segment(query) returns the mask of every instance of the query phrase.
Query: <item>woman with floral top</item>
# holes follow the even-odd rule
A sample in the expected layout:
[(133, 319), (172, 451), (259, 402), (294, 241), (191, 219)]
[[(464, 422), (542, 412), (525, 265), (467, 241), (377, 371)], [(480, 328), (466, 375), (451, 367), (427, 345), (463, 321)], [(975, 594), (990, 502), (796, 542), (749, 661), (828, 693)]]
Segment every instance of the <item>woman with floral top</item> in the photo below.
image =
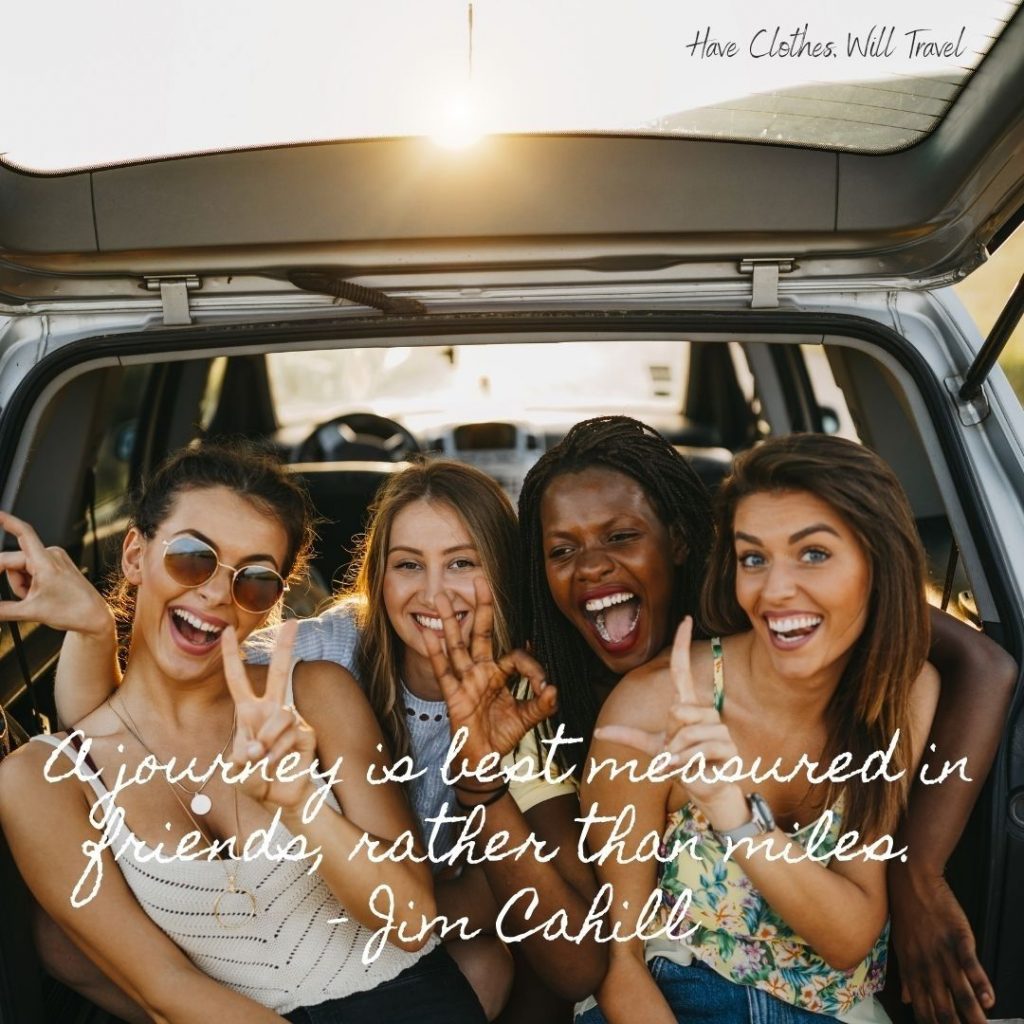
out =
[[(892, 471), (867, 448), (834, 437), (798, 435), (772, 440), (738, 458), (717, 499), (718, 528), (703, 598), (704, 622), (726, 639), (691, 643), (691, 622), (685, 620), (672, 651), (627, 676), (604, 702), (592, 750), (594, 761), (639, 759), (640, 781), (598, 770), (584, 785), (582, 803), (612, 817), (631, 804), (636, 818), (619, 855), (597, 860), (600, 877), (614, 886), (612, 917), (623, 932), (633, 934), (653, 889), (661, 889), (661, 929), (640, 929), (650, 940), (613, 944), (610, 970), (598, 994), (598, 1006), (581, 1015), (582, 1023), (635, 1021), (639, 1005), (645, 1021), (814, 1021), (822, 1015), (852, 1023), (887, 1020), (874, 995), (884, 983), (887, 931), (886, 860), (900, 856), (893, 838), (939, 697), (937, 674), (926, 661), (929, 639), (923, 556), (908, 503)], [(657, 859), (643, 849), (651, 831), (664, 836)], [(589, 833), (593, 851), (612, 833), (600, 824)]]

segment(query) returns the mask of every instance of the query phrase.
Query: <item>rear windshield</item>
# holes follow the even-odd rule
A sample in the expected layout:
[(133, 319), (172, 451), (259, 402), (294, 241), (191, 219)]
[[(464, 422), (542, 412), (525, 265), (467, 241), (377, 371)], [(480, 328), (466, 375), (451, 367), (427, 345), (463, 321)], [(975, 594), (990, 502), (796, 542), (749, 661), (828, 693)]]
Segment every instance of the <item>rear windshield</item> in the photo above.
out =
[(693, 4), (670, 0), (472, 0), (390, 0), (385, 4), (330, 0), (283, 6), (267, 0), (177, 5), (76, 4), (43, 0), (5, 10), (5, 50), (5, 79), (19, 94), (0, 118), (0, 159), (24, 169), (55, 171), (191, 153), (299, 142), (413, 135), (461, 146), (488, 132), (644, 134), (753, 140), (857, 151), (888, 151), (912, 145), (935, 127), (1021, 4), (1007, 0), (863, 0), (845, 5), (795, 1)]

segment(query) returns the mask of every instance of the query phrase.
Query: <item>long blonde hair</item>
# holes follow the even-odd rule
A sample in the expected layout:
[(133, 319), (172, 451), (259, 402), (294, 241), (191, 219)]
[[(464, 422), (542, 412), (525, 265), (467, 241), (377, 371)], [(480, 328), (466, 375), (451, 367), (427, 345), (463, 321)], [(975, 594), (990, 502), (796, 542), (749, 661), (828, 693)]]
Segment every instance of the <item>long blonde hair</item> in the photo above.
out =
[(421, 500), (442, 505), (454, 511), (466, 528), (477, 551), (494, 599), (493, 642), (496, 656), (511, 650), (518, 635), (514, 615), (518, 585), (517, 560), (517, 522), (510, 500), (492, 478), (468, 465), (448, 460), (433, 460), (414, 465), (388, 478), (378, 491), (370, 510), (370, 520), (341, 600), (355, 607), (360, 629), (358, 664), (360, 679), (396, 758), (409, 754), (409, 739), (401, 697), (400, 676), (403, 647), (387, 615), (382, 596), (392, 525), (398, 513), (413, 502)]

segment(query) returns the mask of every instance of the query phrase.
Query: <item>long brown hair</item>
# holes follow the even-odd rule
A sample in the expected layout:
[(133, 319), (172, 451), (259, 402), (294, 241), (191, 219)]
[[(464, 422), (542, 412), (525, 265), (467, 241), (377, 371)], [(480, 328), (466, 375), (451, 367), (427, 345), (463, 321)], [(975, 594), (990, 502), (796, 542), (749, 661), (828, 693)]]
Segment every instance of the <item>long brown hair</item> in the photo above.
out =
[(718, 528), (702, 596), (705, 626), (723, 635), (748, 630), (752, 626), (737, 601), (733, 522), (738, 501), (751, 494), (778, 491), (804, 491), (828, 503), (854, 532), (869, 563), (871, 576), (867, 619), (826, 712), (828, 735), (825, 761), (847, 751), (858, 765), (873, 751), (887, 749), (897, 728), (901, 735), (891, 767), (906, 772), (900, 785), (879, 781), (832, 787), (826, 798), (830, 806), (842, 790), (845, 822), (867, 836), (891, 832), (905, 804), (910, 781), (909, 697), (911, 688), (925, 661), (930, 643), (924, 555), (908, 500), (894, 472), (872, 450), (851, 441), (819, 434), (795, 434), (772, 439), (737, 457), (731, 473), (720, 487), (714, 503)]
[(493, 642), (496, 656), (510, 651), (518, 634), (513, 618), (514, 596), (517, 591), (517, 524), (510, 500), (492, 478), (469, 465), (447, 460), (433, 460), (414, 465), (388, 478), (380, 488), (370, 509), (370, 521), (342, 600), (355, 606), (360, 626), (358, 661), (360, 679), (396, 758), (409, 754), (409, 740), (399, 688), (403, 647), (388, 618), (382, 595), (392, 525), (398, 512), (419, 499), (448, 507), (462, 520), (478, 553), (494, 600)]

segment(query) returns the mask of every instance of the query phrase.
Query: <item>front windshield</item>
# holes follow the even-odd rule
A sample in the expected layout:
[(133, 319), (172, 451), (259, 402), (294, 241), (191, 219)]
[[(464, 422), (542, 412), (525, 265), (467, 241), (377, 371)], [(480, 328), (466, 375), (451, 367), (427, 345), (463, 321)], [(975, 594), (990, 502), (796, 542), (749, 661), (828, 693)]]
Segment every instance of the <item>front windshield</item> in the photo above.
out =
[(757, 140), (880, 152), (911, 145), (936, 125), (1021, 4), (1016, 0), (861, 0), (856, 5), (787, 0), (686, 4), (673, 0), (515, 0), (391, 0), (387, 4), (323, 0), (285, 7), (268, 1), (175, 4), (172, 16), (164, 4), (72, 4), (64, 0), (40, 0), (5, 10), (5, 79), (17, 85), (17, 103), (8, 95), (0, 125), (0, 159), (18, 167), (49, 171), (208, 151), (301, 142), (418, 135), (461, 146), (486, 133), (521, 132), (653, 134)]

